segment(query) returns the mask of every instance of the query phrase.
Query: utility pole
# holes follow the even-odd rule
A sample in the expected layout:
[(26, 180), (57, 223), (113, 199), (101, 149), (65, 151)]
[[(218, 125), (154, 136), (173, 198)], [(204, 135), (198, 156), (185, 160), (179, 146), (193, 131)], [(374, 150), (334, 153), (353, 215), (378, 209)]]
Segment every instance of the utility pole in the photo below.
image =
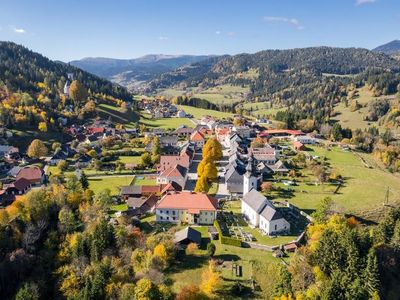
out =
[(389, 202), (389, 187), (387, 187), (386, 194), (385, 195), (384, 206), (387, 206)]

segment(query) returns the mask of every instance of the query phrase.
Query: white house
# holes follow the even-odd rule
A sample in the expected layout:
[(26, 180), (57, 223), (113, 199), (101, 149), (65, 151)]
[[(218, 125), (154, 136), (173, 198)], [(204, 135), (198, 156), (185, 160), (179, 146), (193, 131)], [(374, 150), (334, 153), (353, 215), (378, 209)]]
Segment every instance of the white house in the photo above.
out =
[(300, 135), (295, 137), (295, 141), (302, 143), (303, 145), (308, 144), (315, 144), (316, 142), (315, 138), (314, 138), (309, 135)]
[(272, 203), (263, 195), (256, 190), (252, 189), (247, 193), (243, 196), (241, 203), (241, 212), (244, 217), (247, 221), (251, 227), (259, 227), (265, 234), (269, 235), (273, 235), (281, 233), (290, 231), (290, 225), (276, 209)]

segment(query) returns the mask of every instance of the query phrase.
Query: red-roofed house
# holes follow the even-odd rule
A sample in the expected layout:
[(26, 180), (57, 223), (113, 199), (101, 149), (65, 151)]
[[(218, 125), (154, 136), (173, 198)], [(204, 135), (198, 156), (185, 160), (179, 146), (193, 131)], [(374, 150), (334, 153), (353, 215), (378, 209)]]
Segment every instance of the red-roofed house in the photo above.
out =
[(297, 151), (301, 151), (305, 150), (305, 148), (304, 144), (298, 141), (294, 141), (293, 144), (294, 149)]
[(25, 167), (20, 170), (16, 177), (17, 180), (23, 178), (29, 180), (32, 185), (40, 185), (44, 182), (45, 176), (44, 171), (38, 167), (34, 166), (30, 166), (32, 167)]
[(170, 193), (164, 196), (156, 206), (156, 222), (172, 222), (177, 223), (181, 222), (191, 224), (202, 224), (209, 225), (213, 224), (217, 213), (217, 201), (215, 198), (211, 197), (204, 193), (186, 192), (178, 192), (174, 193)]
[(160, 162), (157, 167), (157, 172), (162, 172), (176, 165), (180, 165), (186, 168), (189, 168), (190, 162), (190, 157), (187, 155), (178, 156), (176, 155), (162, 155), (160, 158)]
[(198, 131), (194, 131), (190, 137), (190, 141), (194, 143), (195, 147), (195, 148), (200, 149), (204, 146), (205, 140), (204, 135)]

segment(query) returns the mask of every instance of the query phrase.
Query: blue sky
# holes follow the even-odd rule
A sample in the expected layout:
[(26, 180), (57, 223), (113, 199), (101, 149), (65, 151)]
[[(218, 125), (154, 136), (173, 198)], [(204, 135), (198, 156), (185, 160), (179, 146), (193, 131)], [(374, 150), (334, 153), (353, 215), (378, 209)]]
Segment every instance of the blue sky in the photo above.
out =
[(68, 61), (90, 56), (122, 58), (132, 58), (151, 53), (176, 54), (234, 54), (244, 52), (255, 52), (266, 49), (281, 49), (323, 45), (345, 47), (360, 47), (371, 48), (395, 39), (400, 39), (400, 0), (111, 0), (0, 0), (0, 40), (7, 40), (22, 44), (53, 59)]

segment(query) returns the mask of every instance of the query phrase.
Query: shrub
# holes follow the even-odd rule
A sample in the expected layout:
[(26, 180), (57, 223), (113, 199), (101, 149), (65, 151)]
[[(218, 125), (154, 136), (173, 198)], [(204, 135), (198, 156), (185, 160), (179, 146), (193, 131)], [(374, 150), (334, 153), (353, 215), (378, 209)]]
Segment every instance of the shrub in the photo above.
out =
[(213, 257), (215, 253), (216, 249), (216, 246), (212, 243), (208, 243), (207, 246), (207, 252), (210, 257)]
[(198, 249), (198, 245), (195, 243), (192, 243), (188, 244), (188, 245), (186, 249), (186, 254), (191, 255), (195, 253)]

